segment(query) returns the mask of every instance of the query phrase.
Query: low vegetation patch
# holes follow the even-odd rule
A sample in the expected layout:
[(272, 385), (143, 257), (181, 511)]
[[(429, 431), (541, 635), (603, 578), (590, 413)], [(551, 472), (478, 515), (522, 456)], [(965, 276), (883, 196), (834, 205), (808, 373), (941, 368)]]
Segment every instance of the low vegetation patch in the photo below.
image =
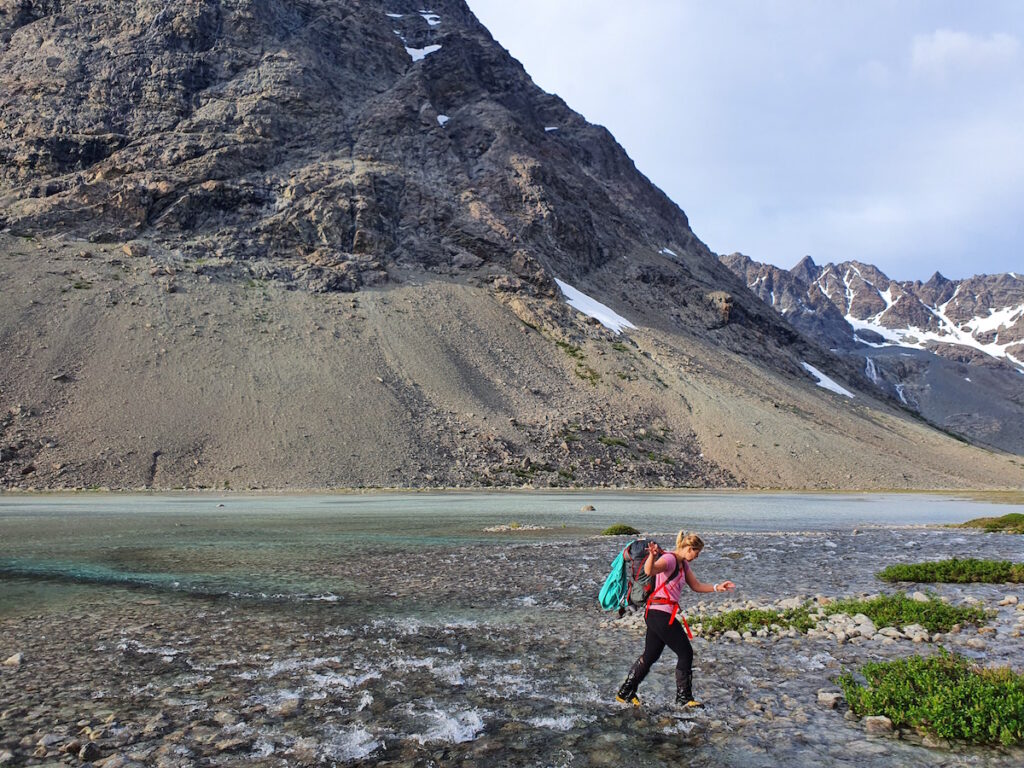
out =
[(919, 624), (930, 632), (948, 632), (954, 625), (961, 624), (983, 625), (988, 617), (983, 608), (966, 606), (953, 606), (933, 598), (926, 602), (913, 600), (902, 593), (893, 595), (884, 595), (868, 600), (851, 599), (834, 602), (824, 608), (826, 614), (844, 613), (851, 616), (861, 613), (867, 616), (878, 627), (900, 627), (913, 624)]
[(1006, 532), (1011, 533), (1024, 534), (1024, 514), (1020, 513), (1012, 513), (997, 517), (985, 517), (967, 521), (958, 527), (975, 528), (979, 528), (989, 532)]
[(556, 346), (563, 350), (568, 355), (574, 359), (581, 360), (585, 359), (585, 355), (581, 347), (572, 344), (564, 341), (559, 340), (555, 342)]
[(627, 535), (637, 535), (641, 532), (631, 526), (624, 524), (615, 524), (606, 529), (602, 533), (602, 535), (610, 536)]
[(898, 727), (912, 727), (923, 730), (945, 739), (984, 744), (1000, 743), (1007, 746), (1024, 743), (1024, 676), (1007, 669), (981, 669), (965, 658), (942, 651), (938, 655), (927, 658), (916, 656), (891, 662), (868, 663), (861, 669), (865, 684), (860, 684), (851, 672), (845, 672), (838, 681), (851, 710), (858, 716), (885, 715)]
[(624, 439), (608, 436), (602, 436), (597, 439), (602, 444), (608, 446), (628, 447), (628, 443)]
[(955, 559), (924, 563), (895, 565), (886, 568), (877, 575), (881, 580), (889, 582), (944, 583), (1024, 583), (1024, 564), (1014, 564), (1009, 561), (995, 561), (972, 559), (959, 560)]
[(817, 625), (807, 606), (782, 610), (760, 609), (742, 609), (727, 612), (713, 616), (698, 616), (693, 618), (693, 623), (701, 625), (702, 634), (707, 635), (721, 634), (727, 631), (746, 632), (756, 632), (761, 629), (775, 626), (782, 629), (794, 628), (803, 634)]

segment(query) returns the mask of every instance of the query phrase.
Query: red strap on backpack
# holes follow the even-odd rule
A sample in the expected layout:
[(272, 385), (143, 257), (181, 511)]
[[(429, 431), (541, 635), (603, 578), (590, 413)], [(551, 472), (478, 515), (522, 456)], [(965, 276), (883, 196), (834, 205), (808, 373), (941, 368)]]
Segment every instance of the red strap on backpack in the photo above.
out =
[[(657, 597), (657, 593), (663, 589), (667, 594), (667, 585), (681, 575), (685, 574), (686, 565), (680, 570), (678, 560), (676, 563), (676, 573), (672, 576), (664, 581), (660, 586), (653, 591), (647, 602), (644, 615), (646, 620), (649, 609), (651, 604), (669, 605), (673, 606), (670, 617), (669, 624), (670, 626), (677, 616), (679, 608), (678, 602), (668, 599), (668, 597)], [(678, 614), (680, 620), (690, 640), (694, 637), (684, 615)], [(678, 573), (681, 570), (683, 574)]]

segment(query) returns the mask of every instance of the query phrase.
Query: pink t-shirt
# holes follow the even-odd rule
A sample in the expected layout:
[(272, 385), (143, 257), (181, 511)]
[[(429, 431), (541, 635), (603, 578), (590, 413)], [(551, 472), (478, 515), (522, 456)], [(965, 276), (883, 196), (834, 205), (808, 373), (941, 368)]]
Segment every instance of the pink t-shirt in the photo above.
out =
[[(658, 562), (664, 563), (667, 569), (663, 572), (656, 575), (654, 594), (657, 598), (665, 598), (678, 604), (686, 579), (685, 575), (689, 567), (686, 561), (682, 562), (672, 581), (664, 589), (660, 589), (672, 574), (674, 567), (675, 555), (670, 552), (662, 555)], [(658, 603), (652, 602), (648, 605), (650, 610), (657, 610), (672, 613), (674, 606), (670, 603)]]

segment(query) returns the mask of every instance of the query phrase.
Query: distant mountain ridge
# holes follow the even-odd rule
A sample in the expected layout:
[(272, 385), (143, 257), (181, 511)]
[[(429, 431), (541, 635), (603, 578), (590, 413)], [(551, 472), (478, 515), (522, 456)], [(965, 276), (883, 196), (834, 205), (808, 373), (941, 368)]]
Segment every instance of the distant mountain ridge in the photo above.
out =
[(930, 350), (947, 358), (974, 363), (986, 362), (978, 353), (1003, 360), (1024, 372), (1024, 278), (1014, 273), (975, 276), (964, 280), (949, 280), (937, 272), (927, 282), (891, 280), (875, 266), (853, 261), (818, 266), (808, 255), (789, 271), (756, 262), (742, 254), (736, 253), (721, 258), (760, 298), (805, 332), (826, 331), (828, 342), (843, 349), (859, 343), (874, 346), (893, 345)]
[(806, 335), (845, 357), (864, 357), (863, 370), (868, 379), (931, 422), (973, 441), (1016, 453), (1024, 453), (1024, 277), (1012, 272), (951, 281), (937, 272), (926, 282), (892, 280), (876, 267), (855, 261), (819, 266), (808, 256), (789, 270), (756, 262), (744, 254), (734, 253), (720, 259), (747, 284), (748, 288)]

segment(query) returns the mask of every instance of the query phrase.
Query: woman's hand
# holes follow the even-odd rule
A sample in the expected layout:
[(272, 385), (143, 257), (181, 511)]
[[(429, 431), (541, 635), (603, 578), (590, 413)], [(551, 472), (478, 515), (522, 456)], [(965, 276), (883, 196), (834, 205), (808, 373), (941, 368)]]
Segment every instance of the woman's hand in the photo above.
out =
[(731, 581), (727, 580), (718, 584), (718, 591), (733, 591), (735, 588), (735, 584)]
[(657, 542), (651, 541), (648, 546), (648, 551), (649, 555), (653, 557), (655, 561), (663, 554), (663, 550)]

